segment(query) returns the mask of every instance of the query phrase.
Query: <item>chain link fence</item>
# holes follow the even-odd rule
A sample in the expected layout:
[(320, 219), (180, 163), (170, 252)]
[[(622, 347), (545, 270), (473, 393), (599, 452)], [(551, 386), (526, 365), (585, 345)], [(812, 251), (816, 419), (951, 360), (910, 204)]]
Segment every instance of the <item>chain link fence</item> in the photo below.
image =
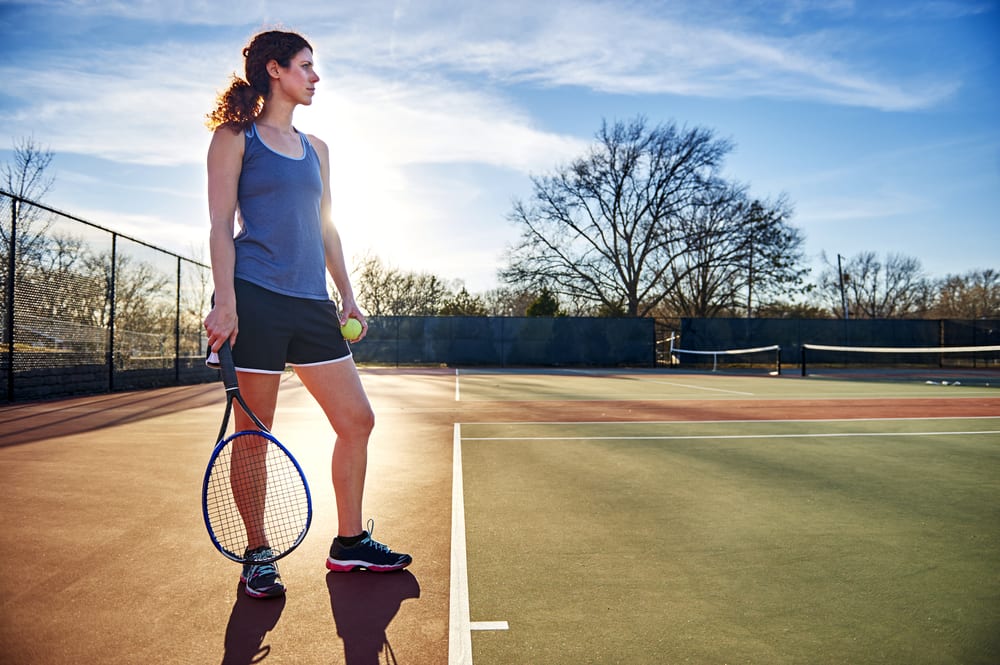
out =
[(211, 285), (210, 267), (40, 204), (0, 191), (0, 291), (3, 295), (0, 319), (0, 363), (6, 400), (11, 401), (195, 383), (217, 379), (217, 374), (203, 365), (206, 343), (202, 322), (210, 307)]

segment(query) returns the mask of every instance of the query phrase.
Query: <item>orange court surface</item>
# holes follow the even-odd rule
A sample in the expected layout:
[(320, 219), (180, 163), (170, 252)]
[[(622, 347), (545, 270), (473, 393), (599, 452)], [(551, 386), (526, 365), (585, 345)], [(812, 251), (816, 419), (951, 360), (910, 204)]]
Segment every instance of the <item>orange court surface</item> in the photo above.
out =
[(947, 386), (913, 381), (844, 381), (818, 377), (684, 373), (677, 370), (501, 370), (361, 368), (376, 415), (367, 476), (365, 516), (374, 520), (374, 538), (413, 556), (413, 566), (401, 573), (328, 573), (323, 564), (337, 523), (328, 466), (334, 438), (322, 414), (293, 373), (283, 377), (274, 432), (301, 462), (313, 490), (314, 522), (303, 545), (278, 564), (288, 592), (282, 599), (253, 600), (241, 591), (238, 565), (220, 556), (206, 535), (200, 505), (201, 482), (226, 400), (220, 383), (0, 406), (0, 476), (4, 489), (0, 664), (127, 663), (536, 665), (559, 663), (928, 663), (999, 663), (1000, 650), (1000, 380)]

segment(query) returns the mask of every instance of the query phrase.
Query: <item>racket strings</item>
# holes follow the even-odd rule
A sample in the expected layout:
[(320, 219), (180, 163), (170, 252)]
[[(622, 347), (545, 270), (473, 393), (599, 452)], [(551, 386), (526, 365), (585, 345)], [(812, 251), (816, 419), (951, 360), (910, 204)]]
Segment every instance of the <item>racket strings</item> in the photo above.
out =
[(242, 559), (249, 545), (268, 545), (276, 557), (293, 549), (303, 537), (309, 521), (310, 503), (304, 480), (294, 461), (274, 441), (258, 432), (234, 434), (218, 452), (212, 464), (205, 490), (207, 522), (219, 545), (233, 558)]

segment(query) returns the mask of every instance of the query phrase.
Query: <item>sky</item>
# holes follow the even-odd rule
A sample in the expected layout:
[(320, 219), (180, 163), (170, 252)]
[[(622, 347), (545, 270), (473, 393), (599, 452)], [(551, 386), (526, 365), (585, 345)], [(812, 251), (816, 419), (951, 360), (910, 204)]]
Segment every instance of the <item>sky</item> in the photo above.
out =
[(443, 0), (267, 2), (263, 0), (39, 0), (31, 3), (0, 0), (0, 128), (0, 162), (9, 161), (14, 142), (27, 136), (53, 152), (54, 185), (45, 204), (188, 257), (207, 256), (206, 150), (211, 136), (203, 121), (232, 73), (243, 73), (241, 49), (261, 29), (283, 28), (302, 32), (313, 46), (320, 80), (313, 105), (296, 110), (295, 125), (330, 144), (334, 213), (349, 265), (369, 254), (396, 268), (461, 281), (473, 294), (499, 286), (496, 272), (519, 230), (508, 218), (515, 200), (529, 200), (532, 178), (553, 172), (585, 154), (603, 124), (643, 117), (650, 123), (706, 128), (734, 144), (723, 173), (759, 198), (788, 198), (814, 279), (827, 260), (869, 251), (917, 257), (930, 278), (1000, 266), (1000, 0), (616, 0), (511, 1)]

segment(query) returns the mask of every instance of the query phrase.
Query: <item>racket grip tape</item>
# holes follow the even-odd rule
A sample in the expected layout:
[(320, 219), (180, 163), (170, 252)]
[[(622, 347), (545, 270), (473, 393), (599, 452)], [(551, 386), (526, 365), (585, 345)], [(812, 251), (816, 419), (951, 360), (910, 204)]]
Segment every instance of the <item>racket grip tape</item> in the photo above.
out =
[(228, 340), (223, 343), (218, 352), (220, 364), (220, 370), (223, 382), (227, 391), (238, 389), (238, 381), (236, 371), (234, 364), (230, 343)]

